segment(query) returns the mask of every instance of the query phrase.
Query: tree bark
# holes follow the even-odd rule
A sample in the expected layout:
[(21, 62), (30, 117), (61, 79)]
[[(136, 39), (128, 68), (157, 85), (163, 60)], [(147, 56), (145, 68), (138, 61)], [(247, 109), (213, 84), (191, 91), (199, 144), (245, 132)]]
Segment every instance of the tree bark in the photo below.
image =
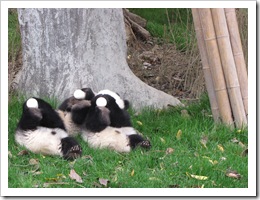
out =
[(130, 100), (134, 108), (138, 109), (145, 106), (153, 106), (157, 108), (161, 108), (167, 106), (168, 104), (173, 105), (181, 104), (179, 100), (161, 91), (159, 91), (147, 85), (135, 76), (127, 65), (126, 58), (127, 48), (122, 9), (18, 9), (19, 20), (22, 38), (23, 54), (23, 68), (17, 81), (19, 91), (31, 96), (50, 97), (55, 97), (62, 100), (72, 95), (77, 88), (89, 87), (96, 91), (103, 89), (110, 89), (118, 93), (124, 98)]

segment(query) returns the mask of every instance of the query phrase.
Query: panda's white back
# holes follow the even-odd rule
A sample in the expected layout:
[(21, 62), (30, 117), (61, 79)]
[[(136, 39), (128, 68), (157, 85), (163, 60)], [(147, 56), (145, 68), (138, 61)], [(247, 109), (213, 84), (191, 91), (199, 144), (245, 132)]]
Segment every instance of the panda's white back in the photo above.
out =
[(129, 152), (131, 151), (131, 147), (130, 147), (128, 135), (131, 134), (133, 128), (132, 127), (126, 128), (128, 129), (122, 128), (116, 128), (108, 126), (102, 131), (97, 133), (93, 133), (86, 130), (82, 132), (82, 137), (87, 143), (88, 141), (89, 146), (95, 148), (108, 148), (114, 150), (118, 152)]
[(55, 128), (37, 127), (37, 129), (32, 131), (33, 130), (26, 131), (20, 130), (18, 129), (15, 134), (15, 138), (16, 142), (23, 146), (24, 146), (31, 151), (35, 153), (40, 153), (46, 155), (58, 155), (62, 156), (61, 147), (61, 139), (67, 137), (68, 135), (64, 130), (57, 128)]

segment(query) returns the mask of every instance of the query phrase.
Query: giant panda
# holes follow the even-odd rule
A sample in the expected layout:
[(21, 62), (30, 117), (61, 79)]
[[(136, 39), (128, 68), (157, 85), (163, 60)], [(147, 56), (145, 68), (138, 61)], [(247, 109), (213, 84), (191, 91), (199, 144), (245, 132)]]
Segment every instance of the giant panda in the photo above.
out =
[[(70, 136), (76, 136), (81, 130), (81, 123), (82, 125), (87, 114), (89, 108), (91, 104), (91, 100), (95, 95), (95, 93), (89, 88), (83, 88), (81, 89), (77, 89), (72, 96), (64, 100), (58, 108), (57, 111), (64, 123), (67, 131)], [(71, 115), (73, 111), (74, 115)]]
[(23, 105), (23, 111), (15, 133), (15, 141), (19, 144), (25, 147), (29, 150), (34, 153), (38, 153), (46, 155), (56, 155), (61, 156), (65, 159), (70, 160), (76, 159), (76, 158), (81, 156), (82, 150), (79, 144), (73, 137), (69, 137), (63, 122), (59, 115), (48, 103), (43, 100), (39, 98), (33, 97), (25, 101)]
[(96, 96), (91, 99), (91, 103), (90, 107), (86, 105), (81, 107), (75, 113), (71, 109), (72, 118), (76, 119), (81, 111), (87, 110), (85, 117), (81, 125), (81, 135), (84, 141), (86, 141), (90, 147), (97, 148), (109, 148), (114, 150), (118, 152), (129, 152), (133, 149), (138, 146), (145, 148), (149, 148), (151, 145), (149, 141), (144, 139), (132, 126), (130, 116), (127, 111), (130, 103), (126, 100), (122, 100), (120, 96), (116, 93), (112, 91), (108, 90), (103, 90), (98, 92)]

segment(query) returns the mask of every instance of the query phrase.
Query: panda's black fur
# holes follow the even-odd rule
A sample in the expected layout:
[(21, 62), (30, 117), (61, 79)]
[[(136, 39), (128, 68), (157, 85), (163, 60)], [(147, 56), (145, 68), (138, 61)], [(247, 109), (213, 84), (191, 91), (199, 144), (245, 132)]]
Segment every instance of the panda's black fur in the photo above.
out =
[(68, 160), (72, 160), (80, 156), (82, 152), (81, 148), (77, 141), (73, 137), (69, 137), (63, 122), (59, 115), (48, 103), (41, 99), (34, 97), (25, 101), (23, 105), (23, 111), (15, 133), (15, 139), (17, 143), (25, 147), (31, 151), (35, 153), (39, 153), (49, 155), (59, 155)]
[[(81, 130), (81, 125), (83, 124), (89, 110), (91, 102), (90, 100), (95, 96), (95, 93), (89, 88), (83, 88), (75, 91), (73, 96), (70, 97), (64, 100), (58, 108), (57, 112), (58, 112), (64, 123), (66, 128), (69, 135), (74, 136), (80, 132)], [(75, 93), (76, 91), (81, 92), (82, 96), (78, 97), (76, 96), (75, 98)]]
[[(133, 127), (131, 121), (130, 116), (127, 110), (129, 106), (129, 102), (126, 100), (122, 100), (119, 95), (107, 90), (108, 91), (102, 92), (102, 91), (91, 100), (91, 107), (88, 112), (85, 123), (85, 127), (87, 132), (91, 132), (95, 133), (104, 131), (108, 126), (113, 128), (112, 131), (120, 132), (121, 134), (126, 135), (126, 140), (128, 141), (128, 145), (133, 149), (139, 145), (140, 146), (146, 148), (150, 148), (150, 142), (144, 139)], [(107, 103), (104, 107), (98, 106), (96, 102), (100, 98), (105, 98)], [(122, 102), (121, 109), (115, 99), (116, 98)], [(120, 148), (115, 150), (120, 151)], [(112, 93), (114, 97), (111, 96), (111, 92)], [(114, 137), (118, 137), (116, 134)]]
[[(85, 98), (81, 101), (88, 101), (84, 103), (80, 101), (76, 102), (72, 107), (70, 115), (71, 121), (80, 126), (82, 138), (92, 147), (97, 148), (110, 148), (116, 151), (121, 152), (128, 152), (138, 146), (146, 148), (150, 148), (150, 142), (142, 137), (132, 126), (130, 116), (127, 111), (130, 103), (126, 100), (122, 100), (119, 95), (109, 90), (102, 90), (95, 96), (90, 100)], [(97, 99), (104, 98), (106, 102), (105, 106), (96, 105)]]

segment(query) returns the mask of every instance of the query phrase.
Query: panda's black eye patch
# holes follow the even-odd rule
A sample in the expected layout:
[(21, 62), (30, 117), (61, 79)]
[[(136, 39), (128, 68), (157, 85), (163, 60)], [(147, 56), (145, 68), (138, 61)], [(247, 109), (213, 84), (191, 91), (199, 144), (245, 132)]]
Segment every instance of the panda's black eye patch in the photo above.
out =
[(57, 133), (54, 131), (52, 131), (51, 134), (54, 135)]

